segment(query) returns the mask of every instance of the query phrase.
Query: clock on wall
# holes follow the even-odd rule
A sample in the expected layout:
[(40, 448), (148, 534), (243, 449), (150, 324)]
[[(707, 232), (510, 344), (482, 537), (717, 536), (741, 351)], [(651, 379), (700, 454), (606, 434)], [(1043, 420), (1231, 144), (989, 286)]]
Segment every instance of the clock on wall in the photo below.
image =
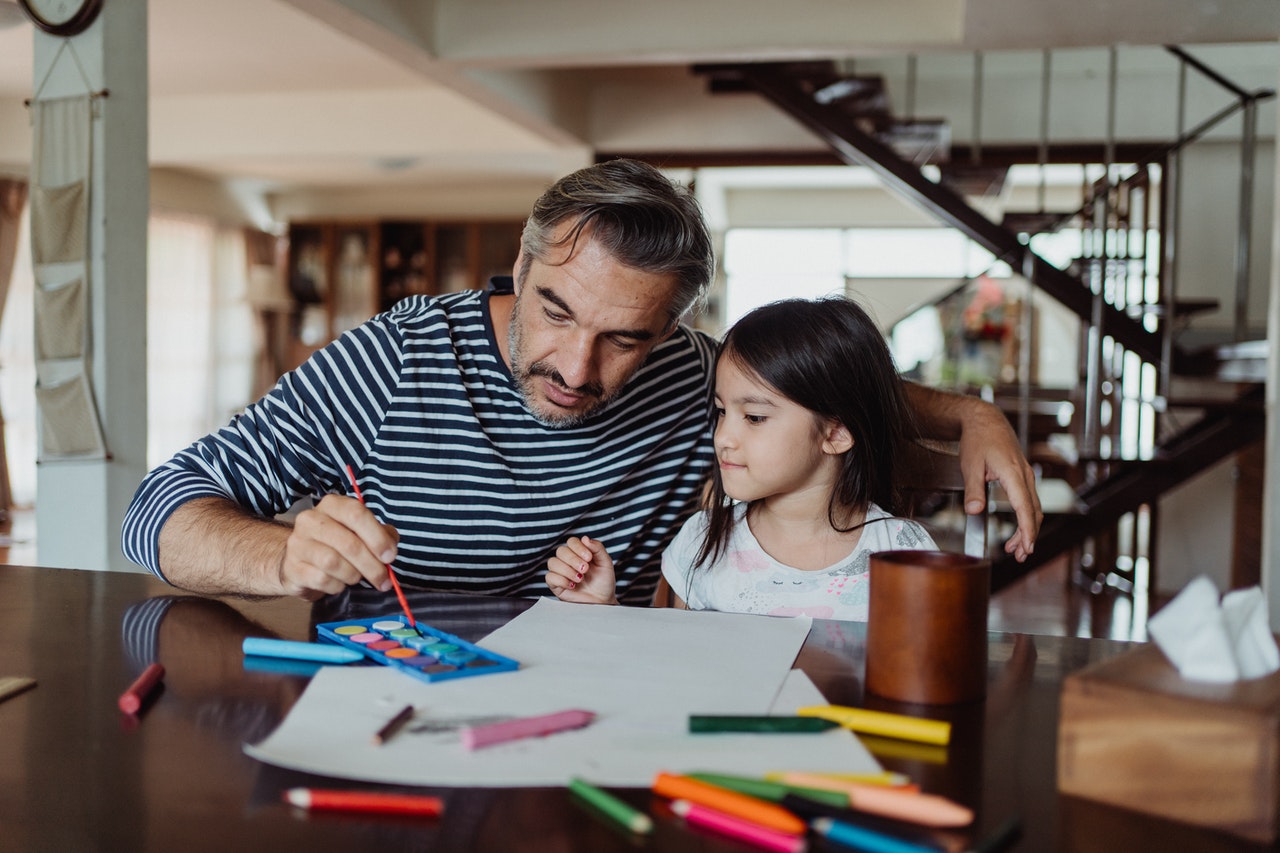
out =
[(18, 0), (19, 4), (37, 27), (48, 33), (59, 36), (73, 36), (85, 30), (95, 19), (102, 7), (103, 0)]

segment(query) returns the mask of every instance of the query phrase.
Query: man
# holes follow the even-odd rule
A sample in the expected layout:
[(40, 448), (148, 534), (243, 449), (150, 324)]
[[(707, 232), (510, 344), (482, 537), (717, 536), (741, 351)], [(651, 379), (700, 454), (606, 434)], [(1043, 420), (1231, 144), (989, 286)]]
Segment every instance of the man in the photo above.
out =
[[(715, 271), (711, 240), (695, 199), (649, 166), (621, 160), (586, 168), (561, 179), (539, 199), (525, 227), (512, 283), (492, 290), (408, 299), (324, 348), (226, 427), (198, 441), (147, 476), (125, 516), (124, 553), (174, 585), (199, 592), (320, 597), (364, 581), (383, 591), (390, 589), (389, 564), (404, 583), (440, 590), (542, 596), (545, 559), (570, 535), (589, 530), (615, 554), (620, 601), (646, 604), (656, 587), (662, 550), (695, 507), (713, 461), (709, 405), (715, 342), (679, 323), (703, 298)], [(911, 386), (910, 399), (925, 435), (960, 440), (969, 503), (980, 507), (985, 479), (1002, 481), (1020, 524), (1005, 549), (1023, 559), (1031, 551), (1041, 518), (1032, 475), (1003, 414), (982, 401)], [(304, 496), (317, 502), (288, 525), (273, 518)]]

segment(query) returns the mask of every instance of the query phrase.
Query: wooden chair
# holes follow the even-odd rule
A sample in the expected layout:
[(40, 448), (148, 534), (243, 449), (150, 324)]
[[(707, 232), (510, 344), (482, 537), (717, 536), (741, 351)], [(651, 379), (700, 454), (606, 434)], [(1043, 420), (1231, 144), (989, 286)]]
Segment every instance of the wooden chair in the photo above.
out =
[(924, 525), (941, 550), (960, 551), (969, 556), (987, 557), (990, 488), (988, 484), (987, 507), (978, 515), (964, 514), (964, 482), (956, 443), (920, 439), (909, 443), (897, 465), (899, 490), (905, 505), (904, 514)]

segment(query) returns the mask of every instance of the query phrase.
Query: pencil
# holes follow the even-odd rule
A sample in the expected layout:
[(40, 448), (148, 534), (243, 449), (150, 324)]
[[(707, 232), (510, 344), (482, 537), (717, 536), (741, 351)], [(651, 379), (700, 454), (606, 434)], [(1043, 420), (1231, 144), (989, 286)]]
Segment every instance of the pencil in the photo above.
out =
[(444, 804), (439, 797), (402, 794), (381, 793), (369, 791), (353, 791), (294, 788), (284, 791), (283, 798), (291, 804), (309, 810), (344, 811), (433, 817), (442, 814)]
[(158, 685), (164, 674), (164, 667), (158, 663), (152, 663), (143, 672), (125, 691), (118, 699), (118, 706), (125, 714), (136, 714), (148, 696)]
[(839, 726), (838, 722), (812, 717), (790, 716), (720, 715), (696, 715), (689, 715), (689, 733), (776, 733), (781, 734), (820, 733)]
[(796, 710), (799, 716), (816, 717), (833, 721), (854, 731), (939, 745), (949, 743), (951, 723), (845, 706), (826, 705), (804, 707)]
[(671, 805), (672, 811), (692, 825), (702, 827), (760, 848), (778, 853), (801, 853), (807, 846), (804, 836), (781, 832), (684, 800), (676, 800)]
[(653, 793), (673, 800), (682, 799), (788, 834), (802, 834), (807, 826), (801, 819), (776, 804), (687, 777), (663, 772), (657, 775), (652, 785)]
[(409, 704), (402, 709), (375, 733), (373, 739), (374, 745), (381, 745), (391, 738), (413, 718), (415, 710), (413, 705)]
[(569, 784), (569, 790), (606, 817), (633, 833), (642, 834), (652, 833), (653, 823), (650, 817), (627, 803), (579, 778), (573, 778)]
[[(410, 626), (416, 629), (417, 624), (401, 588), (396, 575), (391, 566), (387, 565), (386, 567), (396, 595)], [(347, 465), (346, 470), (355, 496), (361, 505), (365, 505), (364, 499), (353, 469), (351, 465)]]
[(779, 802), (788, 794), (796, 794), (834, 806), (847, 807), (849, 802), (847, 792), (786, 784), (786, 782), (716, 773), (700, 772), (689, 772), (687, 777), (694, 779), (764, 800)]
[(815, 833), (845, 846), (869, 853), (936, 853), (936, 848), (918, 844), (858, 826), (846, 823), (830, 818), (823, 817), (814, 820), (811, 826)]

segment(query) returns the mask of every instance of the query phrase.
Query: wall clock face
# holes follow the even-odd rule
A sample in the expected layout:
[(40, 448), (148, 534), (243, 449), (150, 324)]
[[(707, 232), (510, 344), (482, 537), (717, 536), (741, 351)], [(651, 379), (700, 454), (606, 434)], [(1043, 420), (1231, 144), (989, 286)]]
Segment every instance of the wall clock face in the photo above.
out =
[(103, 0), (18, 0), (21, 6), (36, 26), (52, 35), (71, 36), (81, 32), (91, 24), (101, 9)]

